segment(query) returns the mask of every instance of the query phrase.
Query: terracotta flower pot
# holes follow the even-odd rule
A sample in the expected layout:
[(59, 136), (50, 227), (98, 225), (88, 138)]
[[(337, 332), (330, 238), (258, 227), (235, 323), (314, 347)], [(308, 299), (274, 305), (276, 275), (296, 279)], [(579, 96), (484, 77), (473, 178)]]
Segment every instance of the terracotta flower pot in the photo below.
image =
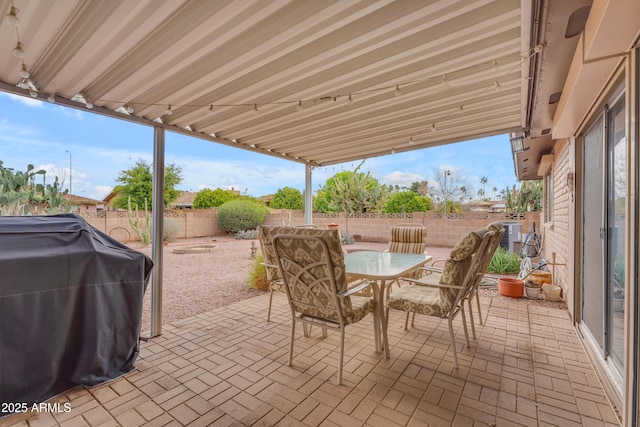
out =
[(503, 277), (498, 280), (498, 292), (502, 295), (515, 298), (519, 298), (523, 297), (524, 291), (524, 283), (521, 279), (509, 277)]

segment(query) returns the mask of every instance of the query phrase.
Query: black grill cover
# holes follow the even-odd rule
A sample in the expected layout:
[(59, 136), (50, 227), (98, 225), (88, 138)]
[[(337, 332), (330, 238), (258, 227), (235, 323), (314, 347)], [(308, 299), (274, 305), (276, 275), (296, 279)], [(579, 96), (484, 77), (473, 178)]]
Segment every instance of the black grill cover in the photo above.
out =
[(122, 375), (132, 370), (138, 353), (143, 297), (153, 264), (147, 256), (129, 248), (97, 230), (75, 215), (64, 215), (21, 217), (0, 217), (0, 402), (31, 403), (41, 402), (76, 385), (95, 385)]

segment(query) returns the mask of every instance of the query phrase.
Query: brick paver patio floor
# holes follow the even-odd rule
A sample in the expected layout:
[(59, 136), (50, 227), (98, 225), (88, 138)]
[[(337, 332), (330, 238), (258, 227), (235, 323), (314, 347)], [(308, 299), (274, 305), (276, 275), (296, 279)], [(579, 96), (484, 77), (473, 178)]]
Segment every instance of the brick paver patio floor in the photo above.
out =
[(319, 330), (314, 330), (310, 338), (304, 338), (299, 327), (292, 368), (287, 366), (290, 315), (284, 294), (276, 294), (271, 323), (266, 322), (267, 294), (164, 326), (163, 335), (142, 344), (136, 370), (120, 378), (94, 388), (76, 388), (52, 399), (51, 403), (70, 403), (69, 412), (20, 414), (0, 419), (0, 425), (14, 426), (205, 426), (450, 426), (615, 426), (619, 423), (565, 310), (497, 298), (482, 298), (485, 326), (476, 325), (478, 338), (466, 347), (460, 316), (456, 321), (460, 368), (454, 370), (446, 321), (417, 315), (415, 328), (404, 332), (404, 313), (392, 311), (389, 326), (390, 360), (375, 352), (370, 318), (347, 328), (343, 387), (336, 384), (339, 338), (336, 332), (323, 339)]

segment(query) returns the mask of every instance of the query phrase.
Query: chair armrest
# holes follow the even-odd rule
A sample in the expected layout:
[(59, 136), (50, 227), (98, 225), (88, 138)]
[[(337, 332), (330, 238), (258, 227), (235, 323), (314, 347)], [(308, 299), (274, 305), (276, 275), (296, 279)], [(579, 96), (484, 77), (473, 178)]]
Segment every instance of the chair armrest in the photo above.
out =
[(350, 288), (343, 292), (338, 294), (338, 298), (343, 298), (351, 295), (357, 293), (361, 292), (365, 289), (373, 285), (373, 281), (363, 281), (363, 282), (352, 288)]
[(265, 262), (261, 262), (260, 264), (265, 266), (266, 267), (276, 268), (277, 270), (278, 266), (276, 265), (270, 264)]
[(464, 286), (458, 285), (452, 285), (436, 283), (426, 283), (420, 280), (413, 279), (409, 278), (405, 278), (402, 280), (409, 282), (414, 283), (421, 286), (436, 287), (441, 288), (462, 289), (463, 287)]
[(429, 274), (433, 272), (437, 273), (441, 273), (443, 270), (443, 268), (428, 266), (424, 267), (420, 267), (412, 271), (415, 271), (413, 272), (419, 271), (423, 271)]
[(431, 267), (433, 267), (438, 263), (442, 262), (442, 263), (446, 261), (446, 258), (442, 258), (440, 259), (436, 259), (431, 262)]

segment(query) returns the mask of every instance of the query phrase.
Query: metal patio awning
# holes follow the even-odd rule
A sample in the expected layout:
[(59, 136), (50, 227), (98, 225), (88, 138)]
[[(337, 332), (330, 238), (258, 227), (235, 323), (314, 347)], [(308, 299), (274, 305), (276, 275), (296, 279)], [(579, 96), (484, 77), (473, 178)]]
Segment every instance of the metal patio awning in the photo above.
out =
[[(121, 1), (43, 0), (0, 0), (3, 21), (0, 27), (0, 50), (6, 59), (0, 63), (0, 90), (33, 96), (81, 108), (92, 106), (95, 112), (154, 125), (204, 139), (280, 157), (314, 166), (320, 166), (522, 130), (525, 122), (522, 98), (527, 96), (529, 60), (538, 53), (530, 47), (531, 0), (399, 1), (221, 0), (125, 0)], [(20, 59), (11, 54), (16, 47), (25, 55)]]

